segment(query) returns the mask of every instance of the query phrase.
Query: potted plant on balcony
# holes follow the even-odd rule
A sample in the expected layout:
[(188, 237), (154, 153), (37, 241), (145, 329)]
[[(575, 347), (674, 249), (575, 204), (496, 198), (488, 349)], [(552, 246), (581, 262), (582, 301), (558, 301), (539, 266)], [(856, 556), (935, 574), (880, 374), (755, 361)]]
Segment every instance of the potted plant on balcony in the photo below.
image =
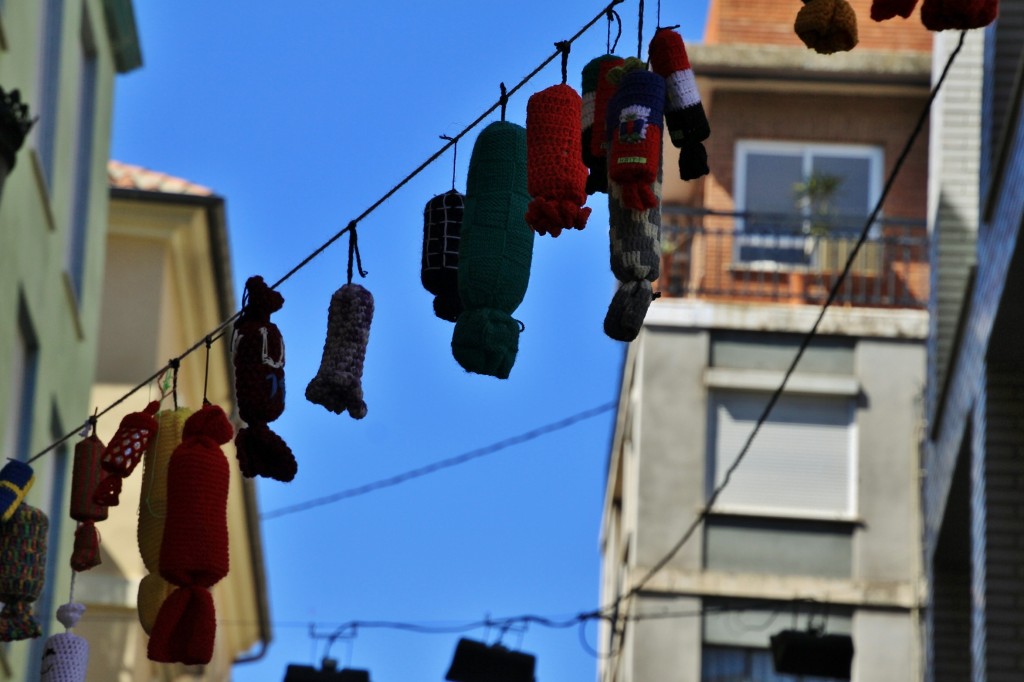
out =
[(28, 105), (22, 102), (19, 90), (15, 88), (9, 92), (0, 87), (0, 193), (6, 177), (15, 165), (16, 155), (29, 131), (36, 120), (31, 118)]

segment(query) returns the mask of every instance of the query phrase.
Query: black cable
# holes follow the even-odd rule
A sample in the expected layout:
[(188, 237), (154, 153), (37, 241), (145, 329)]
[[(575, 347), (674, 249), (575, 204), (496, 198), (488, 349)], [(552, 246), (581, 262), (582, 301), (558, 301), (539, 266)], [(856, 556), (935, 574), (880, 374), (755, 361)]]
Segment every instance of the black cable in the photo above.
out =
[[(277, 288), (322, 253), (355, 225), (373, 212), (459, 141), (463, 137), (502, 105), (502, 101), (519, 90), (563, 52), (557, 50), (515, 85), (497, 102), (491, 106), (426, 160), (418, 166), (344, 227), (329, 238), (271, 285), (271, 289)], [(171, 361), (180, 361), (205, 344), (207, 338), (218, 339), (223, 335), (223, 331), (241, 315), (240, 310), (219, 325), (202, 339), (198, 341)], [(156, 379), (169, 368), (170, 364), (160, 368), (144, 381), (137, 385), (101, 411), (96, 416), (103, 416)], [(79, 426), (28, 459), (25, 463), (31, 463), (55, 449), (75, 436), (90, 424), (87, 420)], [(565, 42), (570, 44), (574, 42), (617, 5), (625, 0), (612, 0), (591, 20)]]
[(259, 518), (264, 521), (308, 510), (343, 500), (361, 496), (377, 490), (395, 486), (410, 480), (426, 476), (473, 460), (569, 427), (579, 422), (617, 408), (617, 403), (611, 402), (579, 412), (562, 419), (476, 449), (414, 469), (379, 480), (264, 513)]

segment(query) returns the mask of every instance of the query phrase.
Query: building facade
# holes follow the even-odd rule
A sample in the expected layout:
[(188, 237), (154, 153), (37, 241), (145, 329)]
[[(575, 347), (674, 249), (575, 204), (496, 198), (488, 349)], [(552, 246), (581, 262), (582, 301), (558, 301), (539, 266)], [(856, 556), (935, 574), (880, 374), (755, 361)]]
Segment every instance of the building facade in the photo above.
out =
[[(932, 308), (936, 319), (929, 338), (928, 411), (924, 443), (924, 551), (929, 590), (926, 614), (926, 679), (930, 682), (1017, 680), (1024, 674), (1021, 644), (1024, 640), (1024, 518), (1020, 504), (1024, 490), (1024, 390), (1024, 359), (1019, 348), (1024, 316), (1017, 295), (1024, 280), (1024, 251), (1020, 238), (1024, 209), (1024, 119), (1021, 114), (1024, 67), (1024, 4), (1018, 0), (1002, 1), (996, 22), (983, 31), (972, 31), (967, 37), (940, 111), (944, 134), (931, 151), (939, 172), (932, 183), (930, 220), (937, 262)], [(950, 52), (957, 40), (957, 34), (940, 38), (941, 52)]]
[[(852, 52), (825, 56), (808, 51), (792, 31), (797, 8), (784, 3), (711, 0), (704, 44), (687, 46), (712, 131), (707, 144), (710, 174), (695, 182), (668, 181), (678, 151), (666, 146), (661, 291), (626, 359), (608, 474), (602, 534), (602, 603), (608, 604), (642, 584), (603, 634), (602, 682), (700, 682), (796, 680), (774, 674), (768, 639), (786, 628), (851, 635), (855, 650), (851, 679), (863, 682), (920, 680), (923, 667), (920, 624), (925, 592), (921, 555), (919, 458), (926, 364), (929, 282), (927, 226), (928, 133), (911, 147), (880, 215), (817, 332), (739, 466), (729, 471), (827, 299), (928, 98), (932, 41), (916, 14), (906, 21), (870, 22), (868, 1), (852, 2), (860, 20), (860, 43)], [(661, 568), (652, 574), (693, 523), (698, 530)], [(721, 487), (713, 507), (705, 514), (708, 498)]]
[[(90, 411), (90, 390), (94, 377), (104, 262), (108, 194), (105, 166), (109, 153), (115, 77), (140, 66), (141, 57), (130, 0), (44, 0), (0, 3), (0, 85), (8, 92), (17, 89), (37, 120), (16, 157), (0, 195), (0, 432), (4, 457), (25, 460), (82, 423)], [(8, 644), (0, 654), (0, 679), (36, 680), (44, 637), (59, 628), (54, 611), (66, 596), (71, 576), (69, 564), (74, 527), (67, 515), (71, 446), (61, 446), (33, 463), (36, 482), (26, 500), (50, 516), (47, 582), (35, 610), (46, 634), (38, 640)]]

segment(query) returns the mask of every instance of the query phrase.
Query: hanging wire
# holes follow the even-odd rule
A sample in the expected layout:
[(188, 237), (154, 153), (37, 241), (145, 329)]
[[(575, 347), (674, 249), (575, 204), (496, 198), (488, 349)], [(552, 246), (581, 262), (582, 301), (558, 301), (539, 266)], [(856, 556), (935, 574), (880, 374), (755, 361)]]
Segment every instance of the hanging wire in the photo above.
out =
[(343, 500), (361, 496), (380, 489), (396, 486), (407, 481), (429, 475), (511, 447), (569, 427), (576, 423), (610, 411), (617, 407), (617, 402), (610, 402), (577, 413), (531, 430), (476, 449), (411, 470), (366, 484), (333, 493), (329, 495), (280, 508), (261, 514), (260, 519), (264, 521), (308, 510)]
[(500, 119), (503, 123), (506, 119), (506, 110), (508, 99), (508, 94), (504, 82), (500, 82), (500, 87)]
[(452, 179), (452, 190), (455, 191), (456, 182), (457, 160), (457, 140), (447, 135), (439, 135), (440, 139), (451, 141), (453, 142)]
[(661, 0), (657, 0), (657, 9), (656, 24), (656, 28), (661, 28)]

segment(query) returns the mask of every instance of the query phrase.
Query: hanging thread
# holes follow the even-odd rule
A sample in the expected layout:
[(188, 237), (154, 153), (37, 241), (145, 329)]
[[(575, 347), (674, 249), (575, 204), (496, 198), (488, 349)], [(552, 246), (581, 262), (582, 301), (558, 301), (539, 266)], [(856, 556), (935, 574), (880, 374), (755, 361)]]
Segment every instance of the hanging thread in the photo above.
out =
[(212, 339), (210, 335), (205, 336), (206, 353), (203, 392), (203, 404), (205, 405), (209, 404), (208, 397), (208, 386), (210, 366), (210, 352), (212, 344)]
[(177, 392), (178, 380), (178, 374), (180, 366), (180, 358), (174, 358), (168, 361), (168, 366), (172, 372), (172, 394), (174, 409), (178, 409), (178, 396)]
[(500, 105), (500, 113), (501, 121), (505, 122), (506, 118), (506, 109), (508, 101), (508, 93), (505, 85), (502, 81), (499, 85), (500, 85), (500, 97), (499, 101)]
[(457, 164), (457, 145), (458, 141), (457, 139), (447, 135), (439, 135), (440, 139), (448, 141), (452, 143), (453, 152), (452, 173), (452, 190), (455, 191)]
[(355, 263), (358, 269), (360, 276), (365, 278), (369, 273), (362, 268), (360, 253), (358, 247), (358, 240), (356, 228), (356, 220), (349, 223), (347, 230), (349, 233), (349, 242), (347, 272), (347, 282), (351, 285), (353, 277), (353, 264)]
[(645, 5), (644, 0), (639, 0), (638, 21), (638, 37), (637, 58), (642, 59), (643, 31), (643, 25), (645, 9)]
[[(611, 54), (613, 53), (621, 36), (622, 28), (621, 16), (610, 6), (606, 11), (607, 21), (606, 53)], [(614, 42), (611, 39), (611, 28), (613, 20), (617, 23), (617, 32)]]
[(661, 28), (660, 20), (661, 18), (661, 0), (657, 0), (657, 5), (656, 28)]
[(567, 65), (568, 59), (571, 49), (571, 45), (567, 40), (554, 43), (555, 47), (561, 54), (561, 65), (562, 83), (563, 85), (567, 83)]

